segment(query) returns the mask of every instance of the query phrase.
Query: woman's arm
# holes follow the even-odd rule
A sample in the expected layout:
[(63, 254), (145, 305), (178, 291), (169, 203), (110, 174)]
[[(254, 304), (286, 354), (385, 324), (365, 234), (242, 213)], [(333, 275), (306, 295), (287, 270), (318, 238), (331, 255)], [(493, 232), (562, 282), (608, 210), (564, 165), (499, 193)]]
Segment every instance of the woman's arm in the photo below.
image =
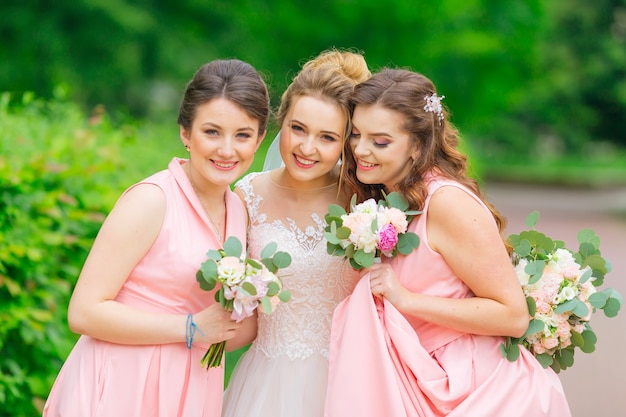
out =
[[(81, 272), (69, 304), (68, 321), (72, 331), (110, 342), (125, 344), (161, 344), (186, 341), (186, 315), (158, 314), (142, 311), (114, 301), (125, 281), (135, 266), (149, 250), (160, 230), (165, 214), (166, 201), (163, 192), (155, 185), (141, 184), (132, 188), (120, 198), (100, 229)], [(193, 316), (204, 337), (198, 331), (193, 340), (212, 343), (234, 337), (234, 329), (239, 328), (217, 304)]]
[(507, 251), (502, 243), (502, 239), (490, 213), (468, 194), (457, 187), (441, 187), (431, 198), (426, 226), (430, 247), (444, 258), (451, 268), (472, 291), (476, 297), (461, 299), (453, 299), (413, 293), (401, 286), (390, 267), (372, 267), (381, 270), (373, 275), (382, 275), (383, 286), (376, 291), (383, 295), (403, 313), (444, 326), (470, 333), (485, 335), (497, 335), (519, 337), (527, 330), (529, 318), (526, 302)]

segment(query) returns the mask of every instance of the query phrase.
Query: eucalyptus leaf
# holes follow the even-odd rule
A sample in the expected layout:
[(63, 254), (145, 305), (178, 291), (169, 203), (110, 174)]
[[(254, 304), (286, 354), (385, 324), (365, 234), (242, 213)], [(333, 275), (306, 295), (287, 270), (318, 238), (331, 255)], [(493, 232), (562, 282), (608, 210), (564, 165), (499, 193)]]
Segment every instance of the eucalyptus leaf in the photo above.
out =
[(501, 343), (499, 347), (501, 353), (503, 357), (508, 359), (508, 350), (504, 343)]
[(355, 253), (353, 257), (354, 260), (361, 266), (366, 268), (374, 264), (374, 253), (365, 253), (362, 249), (358, 249)]
[(265, 258), (261, 259), (261, 261), (265, 266), (267, 269), (273, 273), (276, 273), (278, 269), (274, 263), (272, 258)]
[(329, 242), (327, 242), (327, 252), (329, 255), (340, 256), (345, 256), (345, 250), (338, 244), (333, 244)]
[(198, 270), (196, 274), (196, 280), (197, 280), (199, 284), (201, 289), (207, 291), (212, 291), (215, 287), (216, 283), (215, 279), (209, 277), (209, 278), (205, 277), (201, 270)]
[(574, 364), (574, 354), (573, 349), (569, 349), (565, 348), (567, 349), (561, 349), (556, 355), (556, 357), (560, 364), (562, 369), (564, 369), (570, 367)]
[(224, 308), (226, 305), (226, 301), (227, 301), (224, 294), (224, 287), (220, 287), (218, 291), (216, 291), (216, 301), (218, 301)]
[(388, 202), (390, 207), (394, 207), (404, 212), (409, 208), (409, 204), (405, 197), (400, 193), (395, 191), (385, 196), (385, 200)]
[(520, 236), (517, 234), (512, 234), (507, 237), (506, 241), (514, 248), (518, 246), (521, 240)]
[(624, 302), (622, 295), (619, 292), (612, 288), (607, 288), (602, 291), (603, 293), (609, 294), (610, 298), (616, 299), (620, 304), (621, 306)]
[(257, 269), (262, 269), (262, 264), (253, 259), (249, 258), (246, 259), (246, 264), (250, 265), (252, 268)]
[(261, 258), (268, 258), (272, 256), (276, 251), (278, 247), (277, 243), (272, 241), (267, 244), (262, 250), (260, 254)]
[(587, 305), (582, 301), (577, 299), (573, 299), (576, 301), (576, 305), (573, 311), (573, 313), (577, 316), (581, 318), (586, 317), (589, 313), (589, 309)]
[(274, 254), (273, 259), (273, 264), (278, 268), (285, 268), (289, 266), (291, 264), (292, 260), (291, 256), (288, 252), (279, 251)]
[(378, 230), (378, 221), (377, 216), (374, 216), (370, 226), (371, 231), (374, 233), (376, 233)]
[(220, 260), (223, 258), (223, 253), (217, 250), (212, 249), (207, 252), (206, 256), (211, 260), (219, 261)]
[(579, 248), (579, 252), (580, 252), (583, 258), (585, 258), (591, 255), (598, 254), (600, 254), (598, 250), (595, 246), (588, 242), (585, 242), (580, 244)]
[(267, 296), (271, 297), (276, 295), (279, 293), (280, 289), (280, 288), (279, 284), (273, 281), (272, 281), (268, 283), (267, 290)]
[(604, 292), (598, 292), (594, 293), (589, 296), (589, 301), (592, 306), (596, 308), (603, 309), (606, 304), (607, 300), (609, 299), (609, 295)]
[[(328, 213), (329, 215), (334, 217), (341, 218), (342, 215), (346, 215), (347, 214), (344, 208), (336, 204), (331, 204), (328, 209)], [(356, 202), (356, 195), (353, 196)]]
[(600, 244), (600, 239), (594, 231), (590, 229), (584, 229), (580, 231), (579, 230), (577, 237), (579, 243), (588, 243), (592, 245), (596, 248), (599, 248)]
[(593, 254), (585, 258), (585, 265), (582, 266), (587, 265), (595, 271), (593, 272), (598, 272), (603, 275), (609, 272), (606, 263), (606, 262), (602, 256), (598, 254)]
[(516, 361), (519, 357), (520, 353), (520, 349), (518, 344), (511, 344), (506, 351), (506, 357), (510, 362)]
[(355, 194), (353, 194), (350, 201), (350, 208), (352, 209), (358, 204), (356, 203), (357, 195)]
[(595, 347), (597, 340), (597, 338), (594, 332), (590, 330), (587, 330), (583, 331), (582, 336), (584, 340), (584, 344), (580, 348), (582, 352), (587, 353), (591, 353), (595, 351)]
[(584, 339), (581, 334), (574, 331), (573, 332), (572, 330), (570, 339), (573, 345), (580, 348), (580, 347), (584, 345)]
[(577, 299), (574, 299), (563, 302), (563, 303), (558, 305), (555, 309), (555, 313), (560, 314), (571, 311), (574, 311), (577, 305)]
[(265, 296), (261, 298), (261, 305), (264, 312), (264, 313), (268, 315), (272, 313), (272, 305), (270, 299), (266, 296)]
[(341, 239), (337, 237), (335, 233), (329, 232), (325, 232), (324, 235), (326, 241), (334, 245), (339, 245), (341, 241)]
[(217, 277), (217, 265), (215, 261), (213, 260), (208, 260), (201, 264), (201, 266), (200, 270), (205, 278), (205, 279), (210, 278), (216, 279)]
[(357, 263), (353, 257), (349, 257), (349, 262), (352, 268), (353, 268), (356, 270), (364, 269), (363, 268), (363, 266)]
[(249, 282), (245, 282), (241, 285), (241, 289), (246, 293), (248, 293), (246, 295), (252, 296), (256, 296), (257, 294), (257, 290), (255, 286), (251, 283)]
[(419, 246), (420, 242), (419, 236), (417, 234), (410, 232), (406, 232), (406, 233), (398, 235), (398, 252), (404, 255), (408, 255), (415, 249)]
[(336, 217), (328, 215), (325, 216), (325, 220), (328, 226), (326, 227), (326, 231), (330, 231), (334, 234), (337, 228), (342, 226), (343, 222), (343, 221), (340, 217)]
[(526, 239), (522, 239), (524, 240), (520, 240), (518, 244), (514, 247), (515, 252), (521, 257), (524, 258), (528, 256), (532, 253), (532, 248), (530, 243), (531, 242)]
[(226, 256), (241, 257), (242, 251), (243, 249), (242, 244), (237, 237), (233, 236), (229, 236), (224, 243), (224, 252)]
[(530, 261), (523, 270), (530, 276), (528, 284), (533, 284), (537, 282), (541, 277), (546, 264), (544, 260), (536, 260), (534, 261)]
[(536, 300), (531, 296), (527, 296), (526, 298), (526, 302), (528, 307), (529, 313), (532, 317), (534, 317), (536, 312)]
[(615, 317), (618, 313), (621, 308), (622, 304), (620, 301), (615, 298), (609, 298), (603, 310), (606, 316), (609, 317)]
[(533, 211), (526, 217), (525, 222), (526, 226), (531, 229), (534, 228), (538, 221), (539, 217), (539, 211)]
[(343, 227), (338, 228), (336, 232), (336, 236), (340, 239), (347, 239), (350, 237), (351, 231), (348, 227), (347, 227), (341, 226)]
[(548, 368), (553, 362), (554, 361), (552, 356), (547, 354), (538, 354), (540, 355), (536, 355), (536, 358), (543, 368)]
[(283, 302), (287, 302), (289, 301), (291, 297), (291, 293), (289, 291), (285, 290), (284, 290), (278, 294), (278, 298)]
[(524, 335), (524, 337), (526, 337), (534, 334), (539, 332), (543, 332), (543, 331), (545, 327), (544, 323), (541, 320), (537, 319), (532, 319), (529, 323), (528, 327)]
[(587, 269), (581, 276), (579, 280), (579, 281), (581, 284), (587, 282), (592, 276), (592, 271), (591, 269)]

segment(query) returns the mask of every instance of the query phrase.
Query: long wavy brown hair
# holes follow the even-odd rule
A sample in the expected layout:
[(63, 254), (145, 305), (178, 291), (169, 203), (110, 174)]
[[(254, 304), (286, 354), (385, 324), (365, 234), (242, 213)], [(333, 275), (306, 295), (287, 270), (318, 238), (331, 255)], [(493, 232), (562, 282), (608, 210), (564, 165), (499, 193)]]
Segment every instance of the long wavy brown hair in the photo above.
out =
[[(353, 106), (375, 104), (403, 115), (405, 121), (402, 127), (414, 142), (418, 151), (410, 172), (398, 185), (398, 190), (406, 197), (412, 210), (422, 210), (428, 192), (424, 179), (426, 174), (433, 173), (457, 181), (475, 193), (489, 208), (502, 235), (507, 221), (483, 196), (476, 180), (468, 176), (468, 157), (458, 150), (459, 138), (458, 130), (450, 123), (447, 109), (442, 105), (443, 120), (439, 118), (437, 112), (425, 111), (426, 97), (438, 94), (432, 81), (423, 75), (408, 70), (386, 68), (356, 86), (351, 99)], [(357, 179), (355, 158), (348, 140), (344, 149), (345, 157), (342, 166), (342, 186), (348, 195), (357, 194), (357, 201), (363, 201), (369, 198), (379, 199), (383, 197), (383, 191), (388, 192), (383, 184), (364, 184)]]

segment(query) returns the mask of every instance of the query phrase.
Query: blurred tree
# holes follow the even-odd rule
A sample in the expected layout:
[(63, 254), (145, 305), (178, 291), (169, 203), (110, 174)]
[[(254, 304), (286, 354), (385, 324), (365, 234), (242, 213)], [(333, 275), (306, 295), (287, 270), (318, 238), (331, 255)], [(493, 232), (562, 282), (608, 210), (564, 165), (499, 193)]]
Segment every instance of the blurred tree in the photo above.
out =
[(0, 57), (0, 90), (20, 92), (31, 90), (41, 97), (50, 97), (59, 86), (69, 91), (70, 97), (87, 106), (104, 104), (109, 108), (122, 108), (139, 117), (173, 117), (184, 83), (201, 64), (216, 58), (236, 57), (250, 62), (268, 76), (274, 104), (303, 61), (330, 47), (361, 49), (373, 70), (386, 66), (411, 67), (434, 80), (463, 133), (490, 149), (528, 149), (528, 142), (539, 136), (538, 142), (561, 142), (564, 149), (578, 149), (593, 136), (622, 145), (626, 139), (621, 121), (626, 111), (625, 60), (625, 0), (600, 0), (600, 4), (588, 4), (580, 0), (531, 1), (510, 3), (493, 0), (447, 0), (424, 2), (401, 0), (321, 0), (314, 2), (295, 2), (288, 0), (235, 0), (210, 3), (197, 0), (76, 0), (8, 0), (0, 7)]
[(509, 155), (517, 151), (544, 159), (572, 153), (590, 157), (611, 151), (616, 146), (626, 146), (626, 126), (623, 122), (626, 118), (626, 0), (600, 0), (590, 3), (579, 0), (565, 1), (559, 0), (548, 3), (546, 24), (538, 38), (538, 44), (529, 52), (535, 56), (528, 59), (534, 63), (525, 83), (525, 92), (515, 104), (509, 117), (501, 118), (490, 135), (506, 145)]

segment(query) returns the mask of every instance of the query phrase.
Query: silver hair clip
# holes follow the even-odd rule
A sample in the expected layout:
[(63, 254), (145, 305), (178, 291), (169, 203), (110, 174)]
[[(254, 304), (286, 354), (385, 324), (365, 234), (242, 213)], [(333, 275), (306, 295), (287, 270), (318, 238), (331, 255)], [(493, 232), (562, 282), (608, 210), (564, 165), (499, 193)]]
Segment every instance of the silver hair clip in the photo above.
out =
[(441, 124), (444, 118), (442, 106), (440, 101), (446, 96), (438, 96), (434, 93), (429, 96), (425, 96), (426, 103), (424, 106), (424, 110), (427, 112), (431, 112), (435, 113)]

